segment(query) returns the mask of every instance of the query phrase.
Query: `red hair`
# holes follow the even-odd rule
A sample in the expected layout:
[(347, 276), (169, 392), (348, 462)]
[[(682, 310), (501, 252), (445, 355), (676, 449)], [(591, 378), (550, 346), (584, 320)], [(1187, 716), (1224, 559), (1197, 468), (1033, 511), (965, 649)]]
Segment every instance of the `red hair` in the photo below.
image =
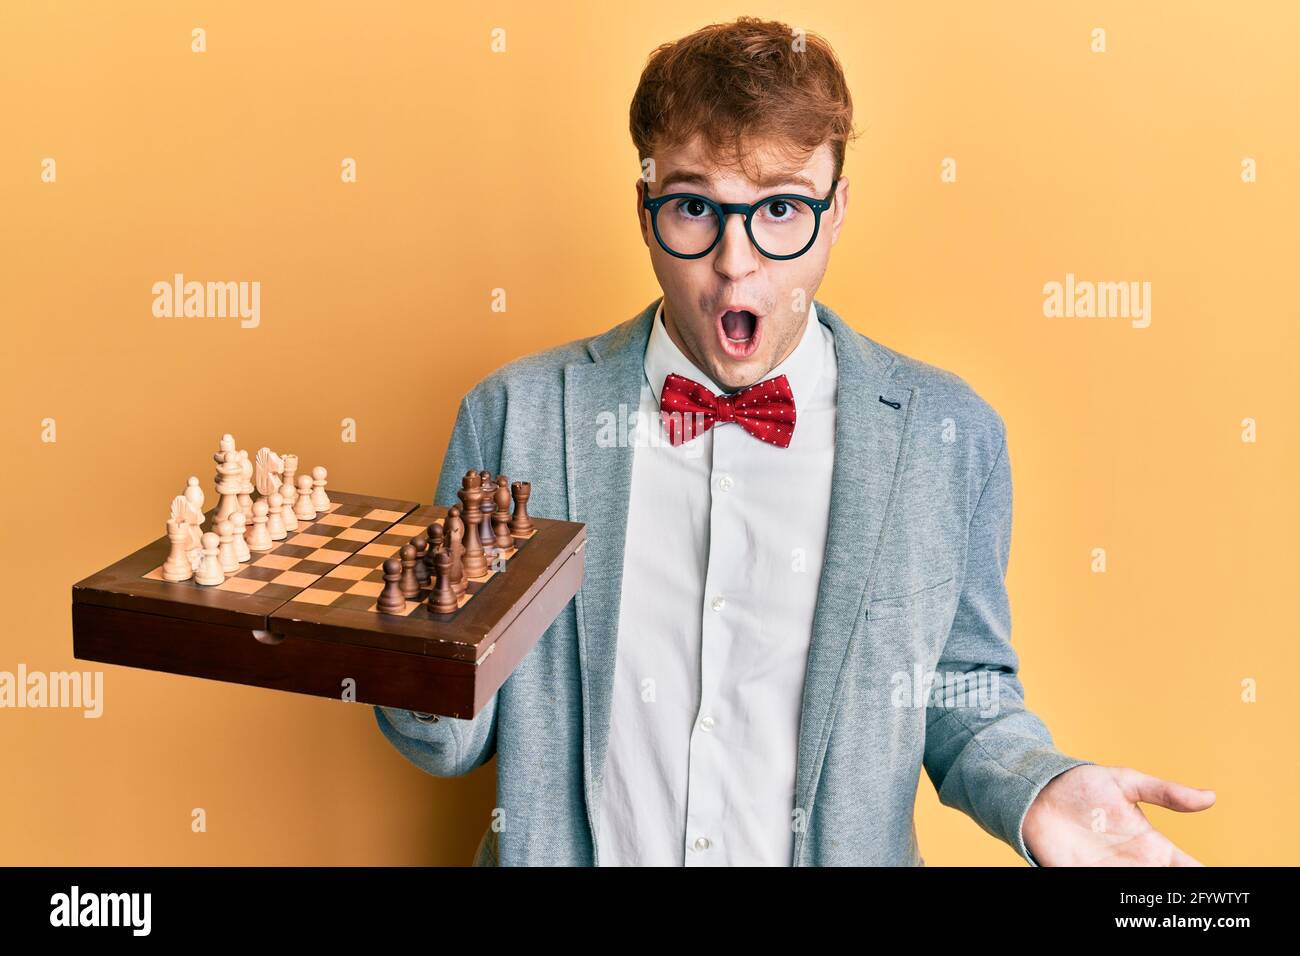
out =
[(699, 134), (712, 161), (719, 165), (739, 165), (750, 178), (759, 178), (751, 157), (753, 148), (762, 139), (793, 165), (801, 165), (824, 142), (831, 146), (836, 181), (842, 173), (846, 143), (858, 135), (852, 127), (852, 99), (840, 64), (830, 45), (817, 34), (797, 32), (784, 23), (743, 16), (731, 23), (709, 25), (681, 39), (660, 45), (650, 55), (630, 105), (630, 131), (641, 163), (656, 152), (684, 146)]

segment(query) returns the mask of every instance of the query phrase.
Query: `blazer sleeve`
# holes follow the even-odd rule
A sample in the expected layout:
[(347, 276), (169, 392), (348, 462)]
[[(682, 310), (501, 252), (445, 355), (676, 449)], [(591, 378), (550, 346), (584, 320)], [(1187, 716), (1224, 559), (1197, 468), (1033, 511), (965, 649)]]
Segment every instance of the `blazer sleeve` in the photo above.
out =
[(924, 766), (943, 804), (963, 811), (989, 833), (1009, 844), (1029, 865), (1038, 866), (1023, 841), (1023, 818), (1036, 795), (1052, 778), (1071, 768), (1092, 762), (1057, 751), (1045, 722), (1025, 707), (1023, 687), (1017, 675), (1018, 658), (1010, 643), (1011, 619), (1005, 579), (1008, 564), (1012, 522), (1012, 487), (1005, 428), (999, 417), (1000, 447), (971, 517), (963, 584), (952, 625), (936, 670), (935, 687), (956, 672), (990, 682), (992, 704), (959, 699), (964, 695), (934, 694), (927, 706)]
[[(496, 751), (496, 717), (499, 691), (473, 719), (461, 719), (421, 714), (398, 708), (375, 706), (375, 714), (380, 730), (404, 757), (421, 769), (435, 776), (458, 776), (469, 772), (489, 760)], [(463, 398), (444, 459), (434, 500), (437, 505), (455, 504), (455, 493), (469, 468), (480, 470), (487, 466), (483, 458), (471, 392)]]

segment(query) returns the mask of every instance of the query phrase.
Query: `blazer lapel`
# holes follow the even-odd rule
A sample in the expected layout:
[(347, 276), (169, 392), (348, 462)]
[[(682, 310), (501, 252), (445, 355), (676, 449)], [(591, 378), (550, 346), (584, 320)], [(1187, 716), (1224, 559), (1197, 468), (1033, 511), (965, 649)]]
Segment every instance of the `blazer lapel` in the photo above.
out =
[(584, 580), (575, 600), (579, 658), (583, 695), (584, 774), (589, 818), (595, 835), (595, 808), (599, 805), (600, 777), (607, 749), (614, 678), (618, 620), (633, 458), (629, 417), (635, 423), (644, 375), (644, 360), (651, 324), (659, 302), (658, 298), (637, 317), (592, 340), (587, 346), (592, 361), (572, 363), (564, 368), (565, 463), (570, 520), (588, 525)]
[[(875, 563), (882, 526), (900, 468), (900, 452), (911, 417), (913, 389), (889, 386), (887, 377), (893, 358), (883, 351), (876, 351), (829, 308), (817, 304), (818, 313), (834, 333), (837, 362), (837, 401), (832, 488), (824, 562), (814, 614), (799, 733), (796, 806), (809, 811), (840, 693), (839, 676), (864, 598), (876, 572)], [(796, 834), (793, 859), (798, 862), (807, 827)], [(895, 408), (881, 401), (882, 397), (901, 406)]]

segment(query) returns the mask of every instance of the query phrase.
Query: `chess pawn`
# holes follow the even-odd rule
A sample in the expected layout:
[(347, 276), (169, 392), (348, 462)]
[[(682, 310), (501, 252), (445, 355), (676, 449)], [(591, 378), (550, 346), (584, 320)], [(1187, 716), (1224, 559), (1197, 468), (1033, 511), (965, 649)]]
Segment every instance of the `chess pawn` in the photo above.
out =
[(259, 499), (253, 506), (253, 527), (246, 537), (247, 546), (250, 551), (257, 552), (265, 552), (271, 550), (273, 546), (273, 541), (267, 526), (269, 509), (266, 501)]
[(306, 474), (297, 478), (297, 493), (294, 508), (295, 516), (301, 521), (310, 522), (316, 519), (316, 511), (312, 501), (312, 478)]
[(225, 577), (219, 556), (220, 543), (218, 535), (212, 532), (206, 532), (202, 538), (202, 558), (193, 580), (198, 584), (208, 586), (214, 586), (223, 584)]
[(269, 497), (267, 532), (272, 542), (284, 540), (287, 536), (287, 530), (284, 520), (284, 509), (283, 498), (279, 491), (275, 491)]
[(509, 529), (510, 490), (507, 477), (501, 474), (498, 479), (495, 495), (495, 508), (493, 520), (496, 546), (501, 551), (510, 550), (514, 545), (514, 541)]
[(511, 490), (515, 505), (514, 513), (510, 522), (510, 532), (516, 536), (524, 536), (533, 530), (534, 526), (530, 516), (527, 511), (527, 506), (531, 491), (531, 483), (524, 481), (514, 481), (511, 486)]
[(327, 483), (327, 470), (321, 466), (316, 466), (312, 469), (311, 478), (312, 491), (311, 496), (312, 504), (318, 514), (324, 514), (332, 508), (332, 503), (324, 490)]
[(436, 572), (435, 576), (436, 582), (428, 598), (428, 606), (431, 611), (442, 614), (451, 613), (457, 610), (458, 604), (456, 594), (450, 585), (451, 561), (450, 555), (445, 551), (437, 552), (435, 564)]
[(219, 546), (218, 555), (222, 572), (229, 574), (239, 571), (239, 563), (234, 542), (234, 525), (229, 518), (219, 523), (217, 529), (219, 540)]
[(287, 480), (282, 483), (280, 493), (282, 500), (282, 519), (286, 532), (295, 532), (298, 528), (292, 494), (296, 496), (290, 482)]
[(402, 563), (397, 557), (390, 557), (384, 562), (383, 571), (385, 586), (378, 600), (377, 605), (378, 610), (384, 613), (399, 614), (405, 612), (406, 600), (401, 587), (402, 569)]
[(409, 599), (418, 598), (420, 586), (416, 570), (417, 556), (417, 550), (413, 544), (407, 543), (400, 548), (401, 569), (400, 586), (404, 598)]
[[(286, 454), (283, 458), (283, 480), (281, 493), (284, 497), (284, 503), (291, 506), (295, 504), (297, 494), (295, 482), (299, 460), (296, 454)], [(288, 490), (284, 490), (284, 485), (288, 485)], [(288, 530), (294, 530), (291, 526)]]
[(189, 522), (173, 520), (167, 520), (167, 533), (170, 544), (170, 551), (162, 570), (164, 581), (179, 582), (189, 580), (194, 574), (189, 555), (191, 539)]
[(251, 553), (247, 541), (247, 525), (242, 511), (233, 513), (228, 520), (232, 524), (233, 530), (232, 536), (237, 559), (240, 564), (247, 564), (251, 559)]

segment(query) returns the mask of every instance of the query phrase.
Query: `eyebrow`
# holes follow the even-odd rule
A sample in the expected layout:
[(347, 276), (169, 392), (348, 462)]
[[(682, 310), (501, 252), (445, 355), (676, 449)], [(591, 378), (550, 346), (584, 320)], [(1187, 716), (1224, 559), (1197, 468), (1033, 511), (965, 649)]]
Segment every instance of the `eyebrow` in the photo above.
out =
[[(687, 170), (675, 170), (664, 177), (660, 184), (662, 196), (672, 185), (687, 184), (710, 189), (713, 185), (711, 179), (698, 172)], [(813, 193), (817, 193), (817, 187), (811, 180), (800, 174), (778, 174), (765, 177), (755, 183), (759, 189), (767, 189), (782, 185), (793, 185), (802, 187)]]

